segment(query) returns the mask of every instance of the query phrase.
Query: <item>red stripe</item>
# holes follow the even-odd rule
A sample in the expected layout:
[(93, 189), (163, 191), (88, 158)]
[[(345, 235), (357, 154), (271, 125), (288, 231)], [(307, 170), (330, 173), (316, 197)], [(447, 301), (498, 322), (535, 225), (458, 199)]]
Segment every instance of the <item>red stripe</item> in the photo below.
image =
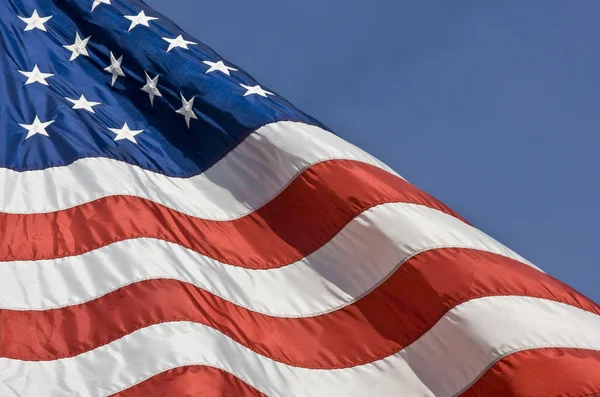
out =
[(242, 308), (191, 285), (173, 280), (148, 280), (127, 286), (95, 300), (79, 305), (43, 311), (0, 311), (0, 356), (23, 360), (52, 360), (76, 355), (103, 345), (141, 328), (157, 323), (171, 321), (194, 321), (214, 328), (258, 353), (280, 362), (299, 367), (322, 369), (345, 368), (377, 360), (397, 352), (423, 335), (448, 311), (462, 302), (488, 295), (523, 295), (549, 299), (569, 304), (600, 315), (600, 308), (568, 286), (522, 263), (495, 254), (463, 249), (440, 249), (423, 253), (410, 260), (378, 288), (356, 303), (332, 313), (310, 318), (280, 318), (267, 316)]
[(270, 202), (246, 217), (231, 221), (211, 221), (188, 216), (142, 198), (126, 196), (115, 196), (104, 198), (69, 209), (45, 214), (12, 214), (0, 213), (0, 261), (45, 259), (77, 255), (122, 240), (143, 237), (156, 238), (176, 243), (222, 262), (242, 267), (258, 269), (276, 268), (296, 261), (313, 252), (332, 238), (351, 220), (370, 207), (389, 202), (405, 202), (425, 205), (459, 217), (442, 204), (400, 178), (373, 166), (353, 161), (337, 160), (318, 164), (303, 172), (282, 192)]
[(491, 396), (514, 397), (543, 397), (556, 396), (585, 397), (600, 396), (600, 352), (587, 350), (558, 348), (556, 349), (539, 349), (519, 352), (502, 359), (486, 372), (477, 382), (460, 396), (465, 397), (487, 397)]
[(215, 368), (203, 366), (186, 366), (167, 371), (152, 377), (130, 388), (115, 394), (109, 397), (207, 397), (267, 397), (230, 373)]

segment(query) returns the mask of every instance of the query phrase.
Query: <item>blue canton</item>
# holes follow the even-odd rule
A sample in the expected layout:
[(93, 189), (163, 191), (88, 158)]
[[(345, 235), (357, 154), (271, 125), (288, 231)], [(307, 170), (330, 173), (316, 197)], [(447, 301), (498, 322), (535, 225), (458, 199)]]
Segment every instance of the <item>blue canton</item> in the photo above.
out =
[(276, 121), (291, 120), (322, 126), (271, 90), (262, 86), (239, 67), (224, 60), (214, 51), (187, 34), (169, 20), (137, 0), (7, 0), (0, 3), (0, 34), (0, 73), (2, 77), (0, 95), (0, 167), (21, 171), (68, 165), (82, 158), (93, 157), (111, 158), (171, 176), (187, 177), (201, 173), (225, 155), (257, 128)]

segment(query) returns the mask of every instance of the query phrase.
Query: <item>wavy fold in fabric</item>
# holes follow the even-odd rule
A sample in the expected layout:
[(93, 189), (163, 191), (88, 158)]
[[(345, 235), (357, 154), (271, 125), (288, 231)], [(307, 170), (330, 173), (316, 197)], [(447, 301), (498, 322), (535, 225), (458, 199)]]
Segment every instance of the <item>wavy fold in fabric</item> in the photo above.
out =
[(600, 396), (600, 306), (476, 228), (450, 208), (406, 181), (382, 162), (338, 136), (261, 83), (139, 0), (6, 0), (0, 1), (0, 263), (0, 397), (171, 397), (385, 397), (390, 396), (467, 397)]

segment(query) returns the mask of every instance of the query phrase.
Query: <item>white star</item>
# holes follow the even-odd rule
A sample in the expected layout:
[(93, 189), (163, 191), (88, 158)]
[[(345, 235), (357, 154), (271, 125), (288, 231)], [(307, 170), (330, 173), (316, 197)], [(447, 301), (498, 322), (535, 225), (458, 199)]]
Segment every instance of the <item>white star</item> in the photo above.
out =
[(216, 71), (220, 71), (224, 73), (229, 76), (230, 75), (230, 71), (238, 71), (238, 69), (226, 66), (223, 62), (224, 61), (213, 62), (207, 61), (203, 61), (203, 63), (210, 66), (210, 68), (204, 73), (207, 74)]
[(39, 134), (46, 136), (49, 136), (46, 129), (50, 124), (54, 123), (54, 120), (46, 122), (41, 122), (36, 114), (35, 119), (33, 123), (29, 125), (25, 124), (18, 124), (22, 127), (28, 130), (28, 133), (25, 139), (27, 139), (34, 135)]
[(124, 77), (125, 75), (121, 67), (122, 59), (123, 61), (123, 56), (122, 56), (117, 59), (115, 57), (111, 51), (110, 53), (110, 59), (111, 63), (108, 67), (104, 68), (104, 70), (112, 74), (112, 79), (111, 86), (113, 86), (116, 81), (119, 77)]
[(114, 138), (114, 141), (122, 140), (125, 139), (137, 144), (137, 142), (135, 138), (135, 136), (143, 132), (145, 130), (131, 130), (126, 122), (125, 124), (124, 122), (124, 126), (120, 129), (109, 128), (109, 130), (118, 135)]
[(54, 76), (53, 74), (47, 73), (42, 73), (39, 69), (37, 65), (36, 64), (31, 72), (28, 72), (19, 70), (19, 72), (28, 78), (24, 85), (26, 85), (38, 82), (44, 85), (48, 86), (48, 83), (46, 81), (47, 78)]
[(244, 96), (253, 95), (255, 94), (263, 97), (267, 97), (267, 95), (274, 95), (274, 94), (261, 88), (259, 85), (253, 86), (249, 86), (242, 84), (239, 85), (241, 86), (247, 90), (247, 91), (244, 95)]
[(192, 96), (191, 100), (187, 101), (181, 93), (180, 93), (182, 101), (183, 107), (175, 112), (184, 116), (189, 130), (190, 126), (190, 120), (191, 118), (196, 119), (198, 119), (193, 110), (194, 98)]
[(130, 31), (138, 25), (142, 25), (148, 27), (149, 27), (148, 21), (157, 20), (159, 19), (155, 17), (150, 17), (146, 16), (144, 11), (143, 10), (137, 15), (125, 15), (124, 17), (132, 22), (128, 30), (129, 31)]
[(52, 18), (52, 16), (44, 17), (39, 16), (35, 8), (31, 17), (25, 18), (20, 16), (18, 17), (28, 25), (24, 29), (24, 31), (29, 31), (37, 28), (43, 31), (47, 31), (44, 25), (46, 22)]
[(167, 41), (169, 44), (169, 48), (168, 46), (167, 52), (169, 52), (174, 48), (178, 47), (186, 49), (189, 49), (187, 45), (196, 45), (197, 43), (183, 39), (182, 35), (179, 35), (179, 36), (173, 39), (163, 37), (163, 40)]
[(72, 103), (73, 103), (73, 105), (72, 109), (83, 109), (88, 111), (92, 113), (95, 113), (92, 106), (96, 106), (102, 103), (98, 102), (91, 102), (86, 99), (84, 95), (80, 95), (82, 96), (78, 99), (73, 99), (66, 97), (66, 99)]
[(94, 10), (98, 5), (103, 4), (111, 5), (111, 4), (110, 0), (94, 0), (91, 11), (95, 11)]
[(159, 75), (156, 75), (152, 80), (147, 73), (148, 72), (145, 72), (146, 78), (146, 84), (141, 90), (149, 94), (149, 98), (152, 106), (153, 104), (154, 98), (155, 96), (162, 97), (162, 95), (160, 92), (157, 87)]
[(64, 45), (62, 46), (72, 52), (70, 59), (71, 62), (80, 56), (80, 55), (85, 56), (89, 56), (86, 47), (91, 37), (92, 36), (88, 37), (83, 40), (80, 37), (78, 33), (76, 33), (75, 43), (71, 45)]

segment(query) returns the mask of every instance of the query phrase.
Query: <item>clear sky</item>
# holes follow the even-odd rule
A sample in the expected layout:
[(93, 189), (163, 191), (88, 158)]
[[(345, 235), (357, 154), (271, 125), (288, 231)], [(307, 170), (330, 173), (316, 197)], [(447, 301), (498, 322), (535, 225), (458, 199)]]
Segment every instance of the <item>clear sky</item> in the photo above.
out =
[(546, 271), (600, 303), (600, 259), (596, 253), (600, 233), (600, 1), (502, 0), (445, 1), (441, 0), (312, 0), (292, 1), (270, 0), (145, 0), (230, 61), (250, 72), (264, 87), (283, 96), (345, 138), (375, 155), (416, 185), (448, 204), (479, 228), (520, 253)]

